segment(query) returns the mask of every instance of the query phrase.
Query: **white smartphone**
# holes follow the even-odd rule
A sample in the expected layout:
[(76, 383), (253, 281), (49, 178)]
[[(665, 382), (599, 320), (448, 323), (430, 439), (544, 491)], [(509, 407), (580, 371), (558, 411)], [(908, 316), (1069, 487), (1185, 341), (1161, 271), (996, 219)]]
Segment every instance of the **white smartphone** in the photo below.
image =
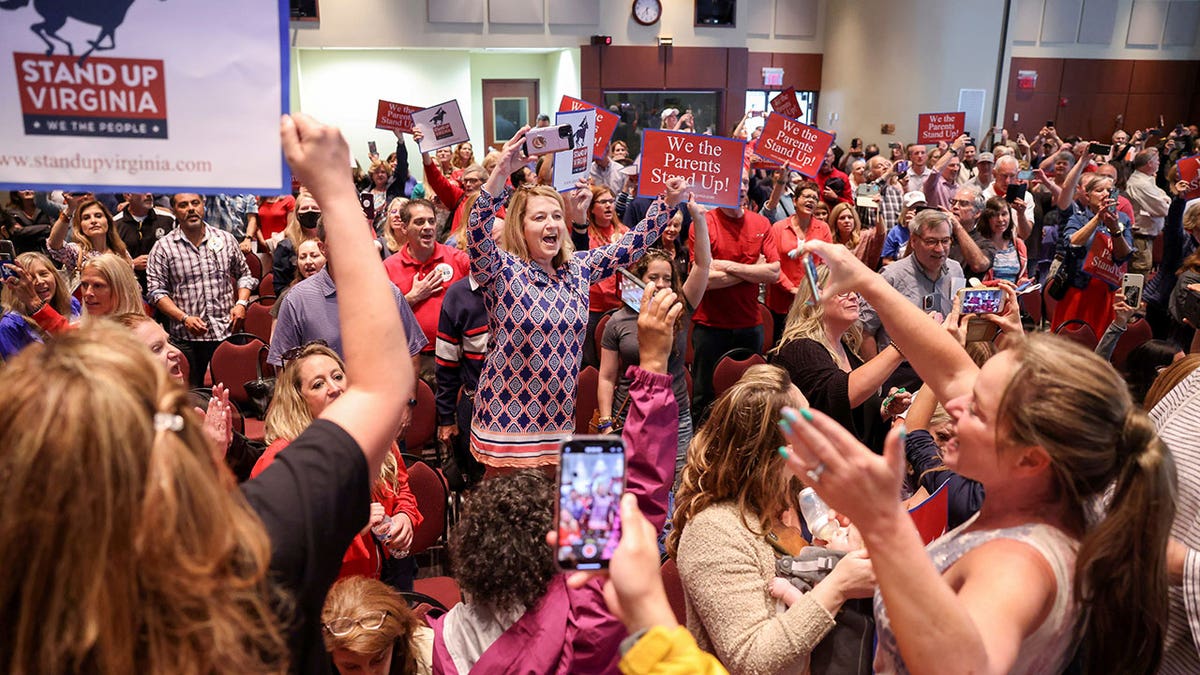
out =
[(1127, 273), (1123, 276), (1122, 287), (1126, 304), (1136, 309), (1141, 302), (1144, 283), (1144, 275), (1140, 274)]

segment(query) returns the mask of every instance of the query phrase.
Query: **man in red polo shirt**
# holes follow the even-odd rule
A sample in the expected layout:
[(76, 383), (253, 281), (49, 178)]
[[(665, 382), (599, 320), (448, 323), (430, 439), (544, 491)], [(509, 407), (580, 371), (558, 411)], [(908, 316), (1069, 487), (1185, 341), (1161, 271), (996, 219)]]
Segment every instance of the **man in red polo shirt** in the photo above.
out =
[[(761, 354), (764, 336), (758, 305), (759, 284), (777, 282), (780, 272), (778, 249), (770, 222), (764, 216), (740, 208), (714, 208), (706, 214), (711, 243), (712, 261), (705, 296), (693, 314), (694, 381), (693, 418), (699, 422), (715, 397), (712, 380), (713, 372), (719, 359), (727, 352), (735, 348), (745, 348)], [(742, 171), (740, 202), (744, 204), (749, 185), (749, 173)], [(689, 248), (694, 252), (694, 236), (689, 234)]]
[(436, 242), (436, 222), (433, 205), (424, 198), (408, 201), (401, 209), (400, 217), (407, 230), (407, 243), (396, 253), (385, 260), (384, 265), (390, 279), (403, 293), (429, 343), (420, 354), (420, 376), (433, 386), (435, 366), (434, 349), (442, 302), (446, 290), (452, 283), (469, 275), (469, 257), (464, 251)]

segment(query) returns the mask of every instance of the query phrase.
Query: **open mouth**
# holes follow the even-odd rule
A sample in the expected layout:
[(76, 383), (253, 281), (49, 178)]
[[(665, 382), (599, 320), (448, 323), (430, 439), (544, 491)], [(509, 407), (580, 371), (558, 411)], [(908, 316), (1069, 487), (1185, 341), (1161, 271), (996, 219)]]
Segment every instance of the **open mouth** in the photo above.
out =
[(548, 233), (542, 237), (542, 241), (545, 246), (553, 248), (558, 246), (558, 241), (559, 241), (557, 233)]

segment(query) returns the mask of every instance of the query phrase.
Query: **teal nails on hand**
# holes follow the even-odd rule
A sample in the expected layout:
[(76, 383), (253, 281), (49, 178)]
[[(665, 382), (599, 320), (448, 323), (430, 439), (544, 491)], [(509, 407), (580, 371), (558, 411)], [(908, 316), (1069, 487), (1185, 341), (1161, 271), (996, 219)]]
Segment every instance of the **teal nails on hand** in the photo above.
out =
[(906, 440), (907, 436), (907, 430), (905, 425), (901, 424), (898, 431), (899, 439), (903, 444)]
[(810, 423), (813, 422), (814, 418), (812, 413), (808, 408), (804, 408), (799, 411), (804, 420)]
[(783, 408), (781, 412), (783, 416), (788, 422), (793, 424), (799, 421), (796, 415), (796, 412), (791, 408)]
[(778, 449), (779, 454), (785, 459), (789, 459), (790, 457), (786, 447), (784, 446), (779, 446)]
[(792, 433), (793, 429), (791, 424), (788, 420), (784, 419), (778, 422), (779, 427), (783, 433)]

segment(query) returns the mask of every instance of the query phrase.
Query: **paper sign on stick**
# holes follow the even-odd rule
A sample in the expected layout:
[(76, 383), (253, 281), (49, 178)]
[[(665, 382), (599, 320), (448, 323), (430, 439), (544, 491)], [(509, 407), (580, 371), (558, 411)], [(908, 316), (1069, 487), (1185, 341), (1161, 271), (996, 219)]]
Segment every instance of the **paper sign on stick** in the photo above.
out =
[[(288, 3), (221, 0), (181, 3), (120, 1), (58, 2), (0, 1), (0, 185), (4, 190), (21, 189), (108, 193), (184, 192), (280, 194), (292, 183), (281, 153), (280, 116), (289, 110)], [(183, 24), (197, 40), (180, 40), (178, 33), (166, 27)]]
[(461, 114), (458, 101), (452, 100), (411, 113), (414, 129), (422, 130), (423, 138), (418, 145), (421, 152), (429, 152), (469, 140), (469, 133)]
[(1177, 161), (1177, 165), (1179, 174), (1179, 180), (1186, 182), (1188, 185), (1187, 192), (1182, 195), (1185, 200), (1190, 200), (1200, 198), (1200, 155), (1194, 155), (1189, 157), (1183, 158)]
[(745, 149), (745, 141), (713, 136), (647, 129), (643, 131), (638, 190), (639, 196), (656, 197), (664, 191), (667, 180), (673, 177), (681, 177), (687, 180), (698, 203), (722, 207), (737, 208), (740, 202), (741, 178)]
[(560, 112), (592, 109), (596, 110), (595, 139), (593, 157), (598, 158), (603, 157), (606, 153), (610, 142), (619, 122), (619, 116), (603, 108), (584, 101), (567, 96), (563, 96), (559, 108)]
[(952, 142), (964, 133), (966, 112), (949, 112), (947, 113), (932, 113), (920, 114), (918, 118), (918, 135), (917, 144), (935, 144), (939, 142)]
[(377, 109), (376, 128), (411, 134), (413, 129), (412, 113), (419, 111), (420, 107), (386, 101), (381, 99), (378, 103)]
[(798, 101), (796, 91), (794, 87), (789, 87), (769, 101), (772, 109), (781, 114), (794, 119), (798, 119), (803, 116), (803, 112)]
[(574, 139), (574, 148), (554, 154), (553, 181), (555, 189), (561, 192), (574, 189), (577, 181), (581, 179), (586, 180), (590, 172), (597, 122), (596, 109), (576, 110), (556, 113), (556, 124), (561, 125), (567, 124), (571, 126)]
[(762, 158), (782, 164), (786, 163), (790, 168), (810, 177), (814, 177), (833, 141), (833, 136), (819, 129), (788, 118), (778, 113), (770, 113), (757, 143), (757, 154)]

